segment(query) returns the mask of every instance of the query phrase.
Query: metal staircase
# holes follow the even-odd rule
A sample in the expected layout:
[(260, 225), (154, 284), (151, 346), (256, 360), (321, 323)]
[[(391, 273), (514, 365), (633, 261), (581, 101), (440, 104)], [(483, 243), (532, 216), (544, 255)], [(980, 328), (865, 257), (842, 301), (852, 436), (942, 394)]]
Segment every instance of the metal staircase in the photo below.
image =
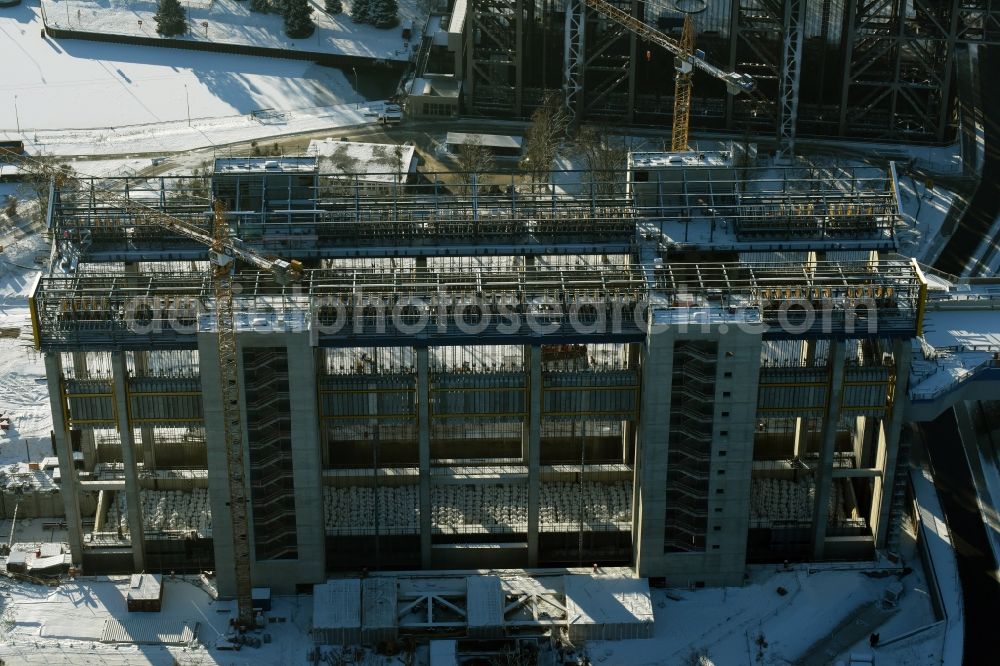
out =
[(665, 522), (664, 547), (666, 552), (688, 552), (704, 550), (707, 517), (712, 430), (716, 367), (716, 343), (684, 341), (675, 345), (671, 393), (671, 415), (666, 485), (667, 507)]
[(255, 551), (257, 559), (283, 559), (296, 558), (297, 552), (293, 466), (291, 447), (289, 386), (287, 370), (287, 356), (283, 348), (252, 348), (244, 350), (244, 388), (246, 396), (248, 446), (252, 512), (255, 538)]

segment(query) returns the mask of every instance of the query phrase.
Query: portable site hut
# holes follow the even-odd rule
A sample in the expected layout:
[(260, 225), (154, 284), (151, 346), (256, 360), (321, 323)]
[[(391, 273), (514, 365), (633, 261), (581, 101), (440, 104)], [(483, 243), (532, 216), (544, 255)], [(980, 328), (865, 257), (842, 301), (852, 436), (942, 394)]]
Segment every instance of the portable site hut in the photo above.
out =
[(34, 544), (28, 543), (14, 543), (7, 557), (7, 570), (13, 573), (20, 573), (43, 578), (57, 576), (68, 571), (73, 560), (68, 545), (57, 543)]
[(127, 608), (128, 612), (160, 612), (162, 604), (163, 590), (162, 575), (141, 573), (131, 575), (129, 587), (126, 597)]
[(272, 606), (271, 597), (271, 589), (266, 587), (253, 587), (251, 594), (253, 609), (266, 612), (270, 612)]

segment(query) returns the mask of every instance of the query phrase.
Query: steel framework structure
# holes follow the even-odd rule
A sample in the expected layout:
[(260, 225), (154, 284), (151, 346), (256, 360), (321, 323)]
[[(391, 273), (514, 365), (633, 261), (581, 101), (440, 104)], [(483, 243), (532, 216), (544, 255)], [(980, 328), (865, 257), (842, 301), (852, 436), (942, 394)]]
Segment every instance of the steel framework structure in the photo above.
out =
[[(216, 330), (218, 317), (233, 317), (238, 330), (312, 330), (320, 346), (347, 347), (412, 341), (414, 334), (441, 344), (516, 344), (549, 336), (562, 342), (635, 342), (644, 339), (657, 313), (666, 313), (674, 323), (702, 322), (717, 317), (765, 327), (765, 335), (776, 339), (814, 334), (853, 335), (856, 315), (874, 322), (880, 336), (913, 336), (919, 328), (927, 288), (913, 260), (882, 260), (874, 262), (820, 262), (807, 266), (782, 263), (673, 263), (651, 271), (628, 265), (520, 267), (502, 271), (454, 271), (427, 269), (319, 269), (305, 272), (301, 285), (280, 285), (266, 272), (247, 272), (234, 276), (233, 313), (218, 310), (228, 307), (227, 298), (215, 299), (209, 278), (192, 272), (160, 274), (126, 280), (114, 274), (42, 278), (30, 298), (33, 324), (45, 352), (85, 347), (92, 349), (171, 349), (196, 348), (198, 332)], [(800, 310), (815, 313), (789, 330), (784, 321)]]
[[(701, 32), (700, 43), (713, 61), (728, 62), (728, 69), (752, 75), (761, 94), (738, 98), (707, 79), (692, 102), (691, 120), (695, 129), (721, 129), (777, 135), (786, 146), (792, 135), (862, 137), (904, 141), (949, 141), (954, 125), (954, 50), (959, 43), (1000, 44), (1000, 3), (990, 0), (847, 0), (843, 5), (827, 0), (733, 0), (729, 14)], [(661, 78), (662, 55), (653, 54), (654, 63), (644, 63), (646, 47), (625, 31), (600, 24), (595, 12), (583, 13), (584, 1), (572, 0), (552, 10), (562, 19), (545, 24), (552, 34), (547, 43), (563, 45), (565, 62), (574, 68), (567, 87), (580, 120), (666, 123), (673, 95), (669, 85), (650, 92), (650, 82)], [(544, 94), (533, 79), (527, 90), (521, 64), (522, 32), (515, 24), (518, 11), (513, 2), (476, 0), (470, 10), (469, 27), (480, 30), (467, 46), (471, 86), (466, 82), (465, 108), (472, 113), (526, 117)], [(624, 10), (647, 23), (655, 22), (651, 5), (637, 1), (617, 3)], [(802, 68), (817, 74), (802, 84), (795, 109), (795, 81)], [(502, 96), (494, 74), (503, 63), (509, 70)], [(501, 31), (502, 37), (490, 40), (480, 34)]]
[[(882, 250), (895, 248), (895, 226), (899, 220), (894, 173), (865, 166), (805, 174), (790, 168), (771, 171), (749, 168), (737, 173), (658, 170), (660, 154), (634, 153), (628, 180), (623, 173), (608, 181), (597, 174), (578, 174), (585, 182), (576, 192), (526, 191), (512, 183), (508, 191), (473, 183), (448, 189), (435, 185), (410, 185), (389, 191), (364, 188), (361, 175), (341, 180), (320, 174), (318, 188), (324, 196), (308, 209), (224, 213), (231, 233), (248, 247), (263, 253), (288, 254), (309, 258), (388, 257), (514, 255), (628, 254), (634, 251), (637, 233), (674, 226), (722, 223), (734, 238), (763, 247), (805, 238), (819, 247)], [(185, 178), (125, 178), (103, 181), (119, 197), (105, 202), (92, 196), (93, 182), (77, 188), (56, 188), (49, 221), (59, 240), (62, 256), (82, 256), (81, 272), (89, 272), (96, 261), (150, 262), (206, 260), (208, 251), (196, 236), (211, 237), (213, 218), (207, 204), (188, 197)], [(132, 201), (151, 206), (182, 223), (189, 234), (175, 233), (147, 221), (127, 204)]]
[(467, 97), (475, 100), (474, 111), (492, 115), (522, 115), (523, 73), (523, 36), (525, 0), (471, 0), (466, 20), (466, 79), (464, 83)]

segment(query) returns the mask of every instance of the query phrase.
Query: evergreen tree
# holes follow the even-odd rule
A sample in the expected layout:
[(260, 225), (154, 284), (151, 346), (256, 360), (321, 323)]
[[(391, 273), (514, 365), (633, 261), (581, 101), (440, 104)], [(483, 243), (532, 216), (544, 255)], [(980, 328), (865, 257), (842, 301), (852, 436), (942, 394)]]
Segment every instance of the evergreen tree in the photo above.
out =
[(341, 0), (325, 0), (325, 7), (324, 5), (325, 12), (331, 15), (336, 15), (342, 13), (343, 9), (343, 5)]
[(288, 8), (288, 4), (286, 0), (269, 0), (270, 11), (273, 13), (282, 15), (284, 17)]
[(253, 12), (264, 13), (269, 12), (271, 8), (269, 0), (250, 0), (249, 5), (251, 11)]
[(372, 0), (352, 0), (351, 9), (351, 17), (353, 22), (358, 23), (365, 23), (369, 22), (369, 15), (371, 8)]
[(369, 13), (369, 22), (379, 28), (389, 28), (398, 24), (398, 7), (397, 0), (371, 0), (371, 7)]
[(312, 9), (307, 0), (285, 0), (284, 4), (285, 8), (283, 14), (284, 18), (285, 32), (288, 37), (295, 39), (305, 38), (311, 36), (315, 30), (315, 26), (311, 17)]
[(185, 10), (178, 0), (159, 0), (158, 10), (154, 16), (157, 33), (165, 37), (169, 37), (183, 34), (187, 30), (186, 19), (186, 14)]

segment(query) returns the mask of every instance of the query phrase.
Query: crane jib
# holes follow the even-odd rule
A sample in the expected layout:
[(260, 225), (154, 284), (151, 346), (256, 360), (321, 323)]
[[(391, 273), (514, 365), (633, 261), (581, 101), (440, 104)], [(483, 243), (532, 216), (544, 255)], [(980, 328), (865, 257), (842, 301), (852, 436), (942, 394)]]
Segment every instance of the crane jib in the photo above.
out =
[(706, 73), (726, 83), (729, 90), (734, 93), (752, 91), (755, 87), (754, 81), (749, 75), (726, 71), (709, 63), (702, 58), (686, 51), (679, 41), (651, 27), (639, 19), (603, 0), (583, 0), (586, 6), (602, 14), (630, 30), (639, 36), (664, 48), (677, 57), (682, 59)]

